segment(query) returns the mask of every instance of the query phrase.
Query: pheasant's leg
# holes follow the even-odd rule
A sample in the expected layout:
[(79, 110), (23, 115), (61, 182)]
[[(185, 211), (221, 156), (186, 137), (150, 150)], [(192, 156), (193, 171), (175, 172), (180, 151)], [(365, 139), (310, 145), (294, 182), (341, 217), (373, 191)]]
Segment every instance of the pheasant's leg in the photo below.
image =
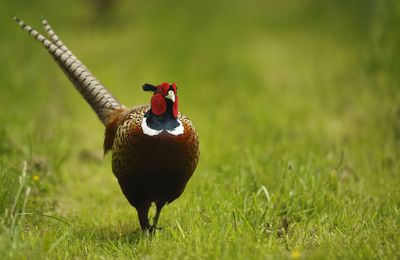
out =
[(161, 211), (164, 205), (165, 204), (158, 204), (157, 202), (156, 209), (156, 214), (153, 220), (153, 225), (151, 227), (151, 231), (154, 232), (155, 232), (157, 226), (158, 220), (160, 216)]
[(149, 221), (148, 217), (148, 213), (149, 207), (143, 207), (145, 208), (137, 209), (140, 225), (143, 232), (149, 231), (151, 227)]
[(162, 207), (160, 208), (157, 207), (156, 212), (156, 214), (153, 220), (153, 228), (155, 229), (157, 225), (158, 220), (161, 212)]

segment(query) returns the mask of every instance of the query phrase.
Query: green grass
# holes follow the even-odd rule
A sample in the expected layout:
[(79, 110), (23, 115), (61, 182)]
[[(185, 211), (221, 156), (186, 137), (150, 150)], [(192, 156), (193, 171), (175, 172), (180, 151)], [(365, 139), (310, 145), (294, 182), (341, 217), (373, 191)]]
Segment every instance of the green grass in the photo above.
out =
[[(395, 1), (354, 1), (330, 4), (315, 0), (286, 3), (279, 1), (151, 1), (147, 3), (118, 1), (109, 11), (92, 6), (98, 1), (81, 2), (76, 0), (61, 4), (56, 1), (43, 1), (39, 3), (6, 1), (1, 9), (0, 75), (0, 253), (3, 259), (137, 258), (156, 259), (174, 258), (207, 259), (323, 258), (394, 259), (400, 257), (400, 79), (399, 75), (400, 35), (397, 28), (400, 21), (400, 5)], [(149, 103), (150, 96), (139, 88), (145, 82), (175, 81), (179, 86), (180, 110), (191, 117), (200, 135), (201, 155), (198, 167), (183, 196), (163, 209), (159, 224), (163, 228), (152, 238), (141, 233), (135, 211), (124, 198), (112, 173), (109, 156), (102, 160), (103, 126), (42, 48), (15, 25), (11, 15), (17, 15), (38, 29), (41, 17), (47, 18), (64, 41), (103, 83), (126, 105)]]

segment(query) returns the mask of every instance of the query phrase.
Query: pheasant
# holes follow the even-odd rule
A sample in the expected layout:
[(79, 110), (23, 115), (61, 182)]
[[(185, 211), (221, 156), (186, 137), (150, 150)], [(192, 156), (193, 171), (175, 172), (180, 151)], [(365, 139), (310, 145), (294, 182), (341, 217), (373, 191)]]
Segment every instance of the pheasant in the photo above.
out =
[[(141, 105), (130, 108), (125, 107), (111, 94), (73, 54), (59, 38), (45, 19), (42, 23), (48, 35), (48, 39), (18, 18), (14, 17), (15, 21), (46, 48), (83, 97), (89, 104), (105, 127), (104, 153), (112, 151), (112, 169), (123, 193), (128, 201), (137, 211), (141, 229), (145, 232), (151, 232), (155, 231), (162, 208), (167, 204), (172, 202), (182, 194), (197, 165), (199, 157), (199, 146), (198, 135), (190, 119), (179, 112), (178, 105), (177, 84), (164, 82), (158, 85), (144, 84), (142, 90), (154, 93), (153, 94), (149, 105)], [(149, 209), (154, 202), (157, 209), (151, 225), (148, 216)]]

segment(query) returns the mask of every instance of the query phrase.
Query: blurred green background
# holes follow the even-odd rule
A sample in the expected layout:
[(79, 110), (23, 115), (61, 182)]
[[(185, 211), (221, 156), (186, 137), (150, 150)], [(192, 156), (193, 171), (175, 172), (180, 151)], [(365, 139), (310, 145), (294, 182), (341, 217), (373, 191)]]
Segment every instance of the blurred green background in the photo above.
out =
[[(400, 86), (400, 31), (400, 2), (395, 0), (324, 1), (320, 0), (285, 1), (125, 1), (121, 0), (55, 1), (7, 1), (0, 3), (0, 225), (0, 252), (11, 258), (25, 256), (58, 258), (81, 257), (196, 258), (335, 257), (378, 258), (399, 256), (399, 232)], [(125, 106), (147, 103), (151, 97), (140, 89), (143, 83), (176, 82), (179, 87), (180, 110), (191, 117), (200, 135), (201, 155), (199, 166), (182, 197), (164, 210), (159, 224), (165, 228), (152, 239), (141, 237), (135, 214), (122, 196), (111, 172), (110, 159), (102, 160), (103, 126), (43, 48), (17, 26), (12, 18), (14, 14), (41, 32), (41, 18), (46, 18), (67, 46)], [(24, 160), (27, 164), (26, 171), (21, 168)]]

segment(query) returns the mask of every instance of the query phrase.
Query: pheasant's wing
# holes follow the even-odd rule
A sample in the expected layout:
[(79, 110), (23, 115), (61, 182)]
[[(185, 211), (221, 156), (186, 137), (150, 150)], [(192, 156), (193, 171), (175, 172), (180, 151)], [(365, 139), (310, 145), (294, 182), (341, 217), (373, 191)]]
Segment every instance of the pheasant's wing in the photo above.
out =
[(95, 78), (92, 74), (73, 54), (58, 37), (47, 22), (44, 19), (43, 24), (50, 38), (50, 40), (38, 32), (18, 18), (14, 16), (14, 20), (26, 31), (43, 45), (53, 57), (58, 64), (72, 82), (76, 88), (90, 105), (102, 122), (106, 125), (114, 113), (119, 110), (125, 109), (125, 107), (115, 98), (112, 95), (104, 86), (100, 81)]

